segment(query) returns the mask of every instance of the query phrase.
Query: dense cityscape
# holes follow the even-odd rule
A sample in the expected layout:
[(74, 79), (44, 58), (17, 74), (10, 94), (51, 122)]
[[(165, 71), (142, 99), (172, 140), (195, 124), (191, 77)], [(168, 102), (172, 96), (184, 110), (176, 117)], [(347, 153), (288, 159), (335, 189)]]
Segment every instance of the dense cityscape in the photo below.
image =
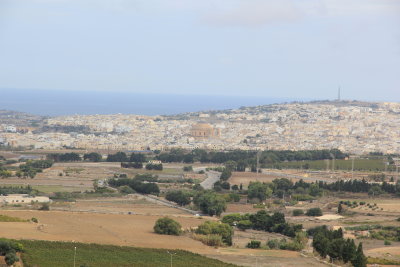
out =
[(33, 126), (28, 123), (21, 125), (3, 123), (0, 128), (0, 142), (6, 145), (17, 147), (32, 147), (36, 149), (53, 149), (68, 148), (112, 150), (167, 150), (173, 148), (195, 149), (200, 148), (215, 150), (264, 150), (268, 149), (279, 150), (304, 150), (337, 148), (348, 153), (359, 154), (371, 152), (381, 152), (391, 154), (400, 153), (400, 131), (397, 126), (400, 122), (400, 103), (371, 103), (352, 101), (315, 101), (317, 102), (279, 104), (251, 107), (243, 107), (239, 109), (180, 114), (173, 116), (150, 116), (119, 114), (109, 115), (76, 115), (47, 118), (42, 118), (40, 122)]

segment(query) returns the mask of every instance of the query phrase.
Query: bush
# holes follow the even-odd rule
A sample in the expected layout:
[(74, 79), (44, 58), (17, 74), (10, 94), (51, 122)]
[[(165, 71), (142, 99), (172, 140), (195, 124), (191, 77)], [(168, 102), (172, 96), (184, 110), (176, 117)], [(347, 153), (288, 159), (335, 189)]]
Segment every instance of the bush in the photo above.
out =
[(267, 246), (271, 249), (278, 249), (280, 245), (280, 244), (279, 240), (275, 239), (271, 239), (273, 240), (269, 240), (267, 243)]
[(204, 244), (210, 246), (218, 247), (223, 246), (222, 236), (215, 234), (206, 235), (198, 234), (193, 234), (193, 238), (196, 240), (200, 241)]
[(19, 261), (19, 259), (16, 254), (15, 252), (10, 252), (6, 254), (4, 259), (5, 259), (6, 264), (10, 266), (14, 264), (14, 263)]
[(40, 206), (39, 210), (44, 211), (49, 211), (50, 209), (50, 207), (48, 203), (43, 203), (41, 207)]
[(252, 227), (252, 222), (249, 220), (242, 220), (238, 222), (237, 225), (238, 229), (242, 230), (243, 231), (247, 229), (253, 228)]
[(323, 214), (321, 209), (319, 208), (312, 208), (308, 210), (307, 209), (306, 215), (309, 216), (322, 216)]
[(391, 245), (392, 243), (388, 240), (384, 240), (384, 245), (387, 246)]
[(167, 217), (164, 217), (157, 220), (153, 228), (155, 232), (159, 234), (170, 235), (180, 235), (181, 233), (181, 226), (179, 223), (172, 219)]
[(252, 240), (245, 246), (248, 248), (255, 249), (260, 248), (261, 244), (261, 242), (256, 240)]
[(135, 190), (134, 190), (130, 187), (126, 185), (122, 186), (121, 185), (118, 189), (120, 193), (127, 194), (131, 194), (135, 193)]
[(32, 217), (31, 220), (32, 222), (37, 223), (38, 223), (38, 219), (34, 217)]
[(293, 209), (292, 215), (295, 216), (300, 216), (304, 215), (304, 211), (301, 209), (295, 209), (294, 211)]
[(223, 242), (228, 245), (232, 245), (232, 241), (233, 231), (232, 227), (228, 224), (217, 222), (209, 221), (207, 221), (200, 225), (199, 225), (196, 231), (197, 234), (208, 235), (220, 235), (222, 239)]
[(243, 220), (243, 216), (241, 214), (237, 213), (233, 213), (224, 216), (221, 221), (230, 225), (233, 226), (238, 222), (242, 220)]
[(184, 166), (183, 169), (183, 171), (188, 172), (192, 172), (193, 171), (193, 167), (191, 166)]

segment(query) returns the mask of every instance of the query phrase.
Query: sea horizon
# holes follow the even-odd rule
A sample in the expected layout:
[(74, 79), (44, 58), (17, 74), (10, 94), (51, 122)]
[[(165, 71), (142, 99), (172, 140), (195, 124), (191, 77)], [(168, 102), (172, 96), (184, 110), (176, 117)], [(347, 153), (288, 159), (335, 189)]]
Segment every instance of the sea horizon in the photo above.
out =
[(216, 110), (235, 109), (244, 106), (253, 106), (284, 103), (296, 101), (309, 101), (309, 99), (281, 98), (271, 97), (245, 96), (203, 95), (142, 93), (124, 92), (94, 91), (43, 90), (27, 89), (14, 89), (0, 88), (1, 93), (0, 102), (0, 110), (10, 110), (44, 116), (61, 116), (77, 114), (82, 115), (109, 114), (129, 114), (155, 116), (156, 115), (171, 115), (183, 113)]

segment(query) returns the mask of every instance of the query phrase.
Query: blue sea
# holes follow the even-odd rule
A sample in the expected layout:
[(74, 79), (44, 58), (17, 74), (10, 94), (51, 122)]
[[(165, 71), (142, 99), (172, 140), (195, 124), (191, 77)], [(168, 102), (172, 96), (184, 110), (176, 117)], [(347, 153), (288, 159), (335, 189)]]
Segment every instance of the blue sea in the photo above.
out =
[(231, 96), (197, 95), (157, 94), (134, 93), (128, 92), (106, 92), (53, 90), (21, 89), (0, 89), (0, 110), (10, 110), (30, 113), (38, 115), (53, 116), (79, 114), (83, 115), (96, 114), (117, 114), (115, 113), (146, 115), (170, 115), (188, 112), (229, 109), (238, 108), (242, 106), (253, 106), (288, 102), (296, 100), (288, 98), (275, 98), (248, 96)]

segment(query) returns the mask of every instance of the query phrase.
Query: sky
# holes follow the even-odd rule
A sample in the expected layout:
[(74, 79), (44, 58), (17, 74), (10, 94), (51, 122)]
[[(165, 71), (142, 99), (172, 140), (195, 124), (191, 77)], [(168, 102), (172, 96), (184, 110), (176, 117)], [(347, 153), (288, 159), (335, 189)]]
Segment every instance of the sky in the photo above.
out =
[(160, 94), (254, 96), (299, 99), (336, 99), (338, 85), (342, 88), (342, 98), (375, 101), (400, 101), (400, 0), (183, 0), (0, 0), (0, 88), (21, 88), (72, 91), (113, 91)]

